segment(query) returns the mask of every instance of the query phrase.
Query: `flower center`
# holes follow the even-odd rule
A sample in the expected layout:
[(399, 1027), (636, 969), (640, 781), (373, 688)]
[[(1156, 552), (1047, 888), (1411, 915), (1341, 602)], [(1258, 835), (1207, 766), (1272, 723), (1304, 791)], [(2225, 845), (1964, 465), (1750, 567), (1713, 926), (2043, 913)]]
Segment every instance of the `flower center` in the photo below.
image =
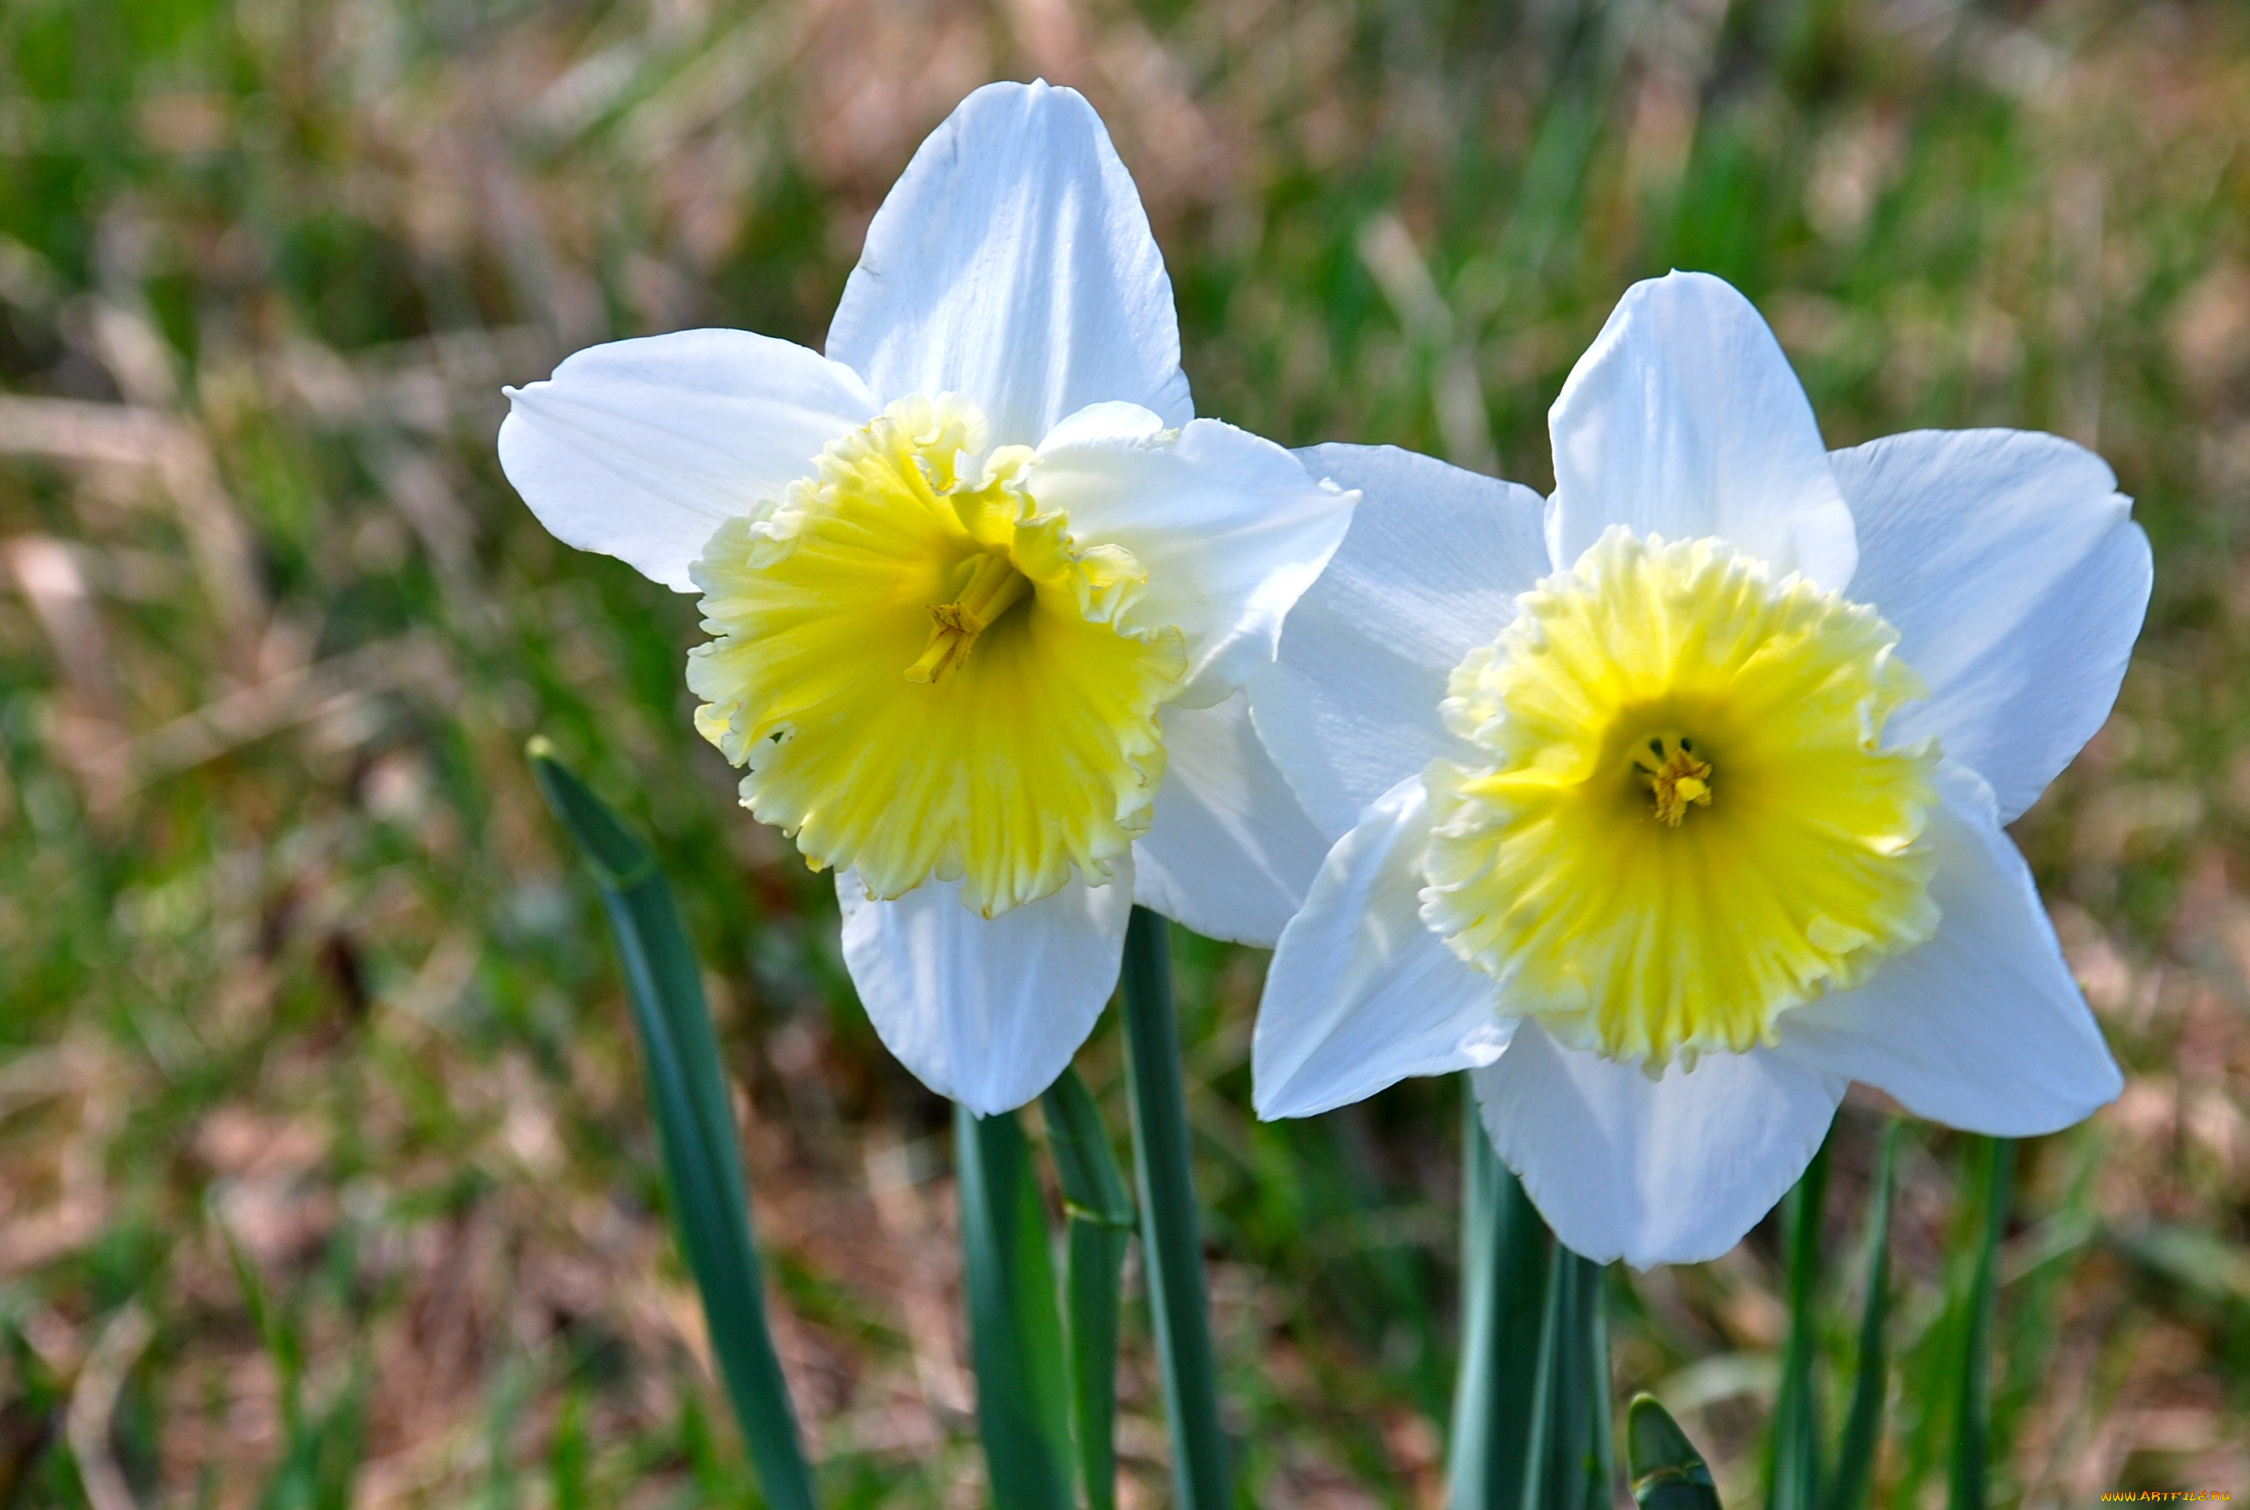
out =
[(964, 902), (989, 916), (1057, 890), (1075, 873), (1098, 885), (1146, 825), (1165, 764), (1157, 709), (1178, 692), (1186, 657), (1178, 629), (1139, 623), (1134, 613), (1146, 578), (1138, 560), (1118, 546), (1077, 542), (1063, 513), (1041, 509), (1032, 494), (1032, 453), (1018, 446), (987, 451), (983, 415), (961, 399), (945, 395), (900, 400), (863, 428), (833, 442), (787, 496), (717, 530), (694, 570), (710, 642), (690, 652), (688, 683), (703, 700), (697, 727), (744, 771), (741, 798), (754, 814), (791, 832), (811, 865), (853, 868), (872, 896), (893, 898), (932, 878), (961, 881)]
[(1502, 1010), (1538, 1017), (1560, 1041), (1659, 1071), (1676, 1052), (1739, 1051), (1776, 1040), (1780, 1015), (1826, 992), (1859, 984), (1881, 959), (1927, 940), (1938, 919), (1926, 885), (1933, 860), (1921, 838), (1934, 797), (1935, 743), (1887, 749), (1881, 731), (1893, 710), (1925, 689), (1894, 651), (1898, 635), (1871, 610), (1770, 570), (1714, 539), (1671, 543), (1613, 528), (1574, 565), (1521, 597), (1516, 621), (1454, 670), (1444, 711), (1450, 726), (1482, 751), (1483, 765), (1436, 761), (1428, 774), (1434, 807), (1422, 915), (1462, 957), (1497, 979)]
[(1650, 737), (1642, 749), (1634, 753), (1633, 764), (1649, 783), (1657, 820), (1677, 829), (1691, 805), (1710, 806), (1712, 799), (1711, 785), (1712, 765), (1694, 755), (1692, 740), (1675, 732), (1666, 732)]
[(952, 601), (929, 606), (934, 625), (922, 654), (904, 672), (908, 681), (927, 685), (966, 661), (980, 633), (1033, 590), (1029, 579), (1014, 568), (1005, 552), (988, 550), (963, 563), (967, 578)]

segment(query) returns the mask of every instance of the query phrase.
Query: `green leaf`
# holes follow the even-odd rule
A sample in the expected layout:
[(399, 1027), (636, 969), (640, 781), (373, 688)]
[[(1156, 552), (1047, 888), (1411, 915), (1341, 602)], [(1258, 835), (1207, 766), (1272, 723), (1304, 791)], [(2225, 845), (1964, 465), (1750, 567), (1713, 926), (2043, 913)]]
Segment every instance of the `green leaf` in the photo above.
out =
[(751, 1230), (747, 1191), (716, 1042), (704, 1000), (698, 964), (656, 858), (610, 809), (557, 760), (545, 740), (535, 738), (528, 751), (540, 788), (594, 875), (621, 959), (657, 1127), (676, 1232), (698, 1287), (713, 1348), (763, 1495), (773, 1510), (812, 1510), (816, 1503), (793, 1412), (765, 1317), (763, 1278)]
[(1862, 1510), (1867, 1498), (1880, 1437), (1888, 1384), (1886, 1324), (1889, 1293), (1889, 1232), (1897, 1148), (1904, 1124), (1894, 1118), (1884, 1132), (1870, 1198), (1866, 1294), (1859, 1331), (1854, 1388), (1834, 1474), (1825, 1487), (1821, 1510)]
[(1606, 1265), (1590, 1269), (1587, 1334), (1592, 1393), (1589, 1407), (1592, 1438), (1585, 1460), (1583, 1510), (1613, 1510), (1616, 1484), (1616, 1465), (1613, 1436), (1611, 1397), (1612, 1384), (1606, 1292), (1608, 1280)]
[(1661, 1404), (1646, 1393), (1635, 1396), (1628, 1413), (1628, 1462), (1632, 1493), (1641, 1510), (1719, 1510), (1720, 1503), (1707, 1463)]
[(1464, 1169), (1462, 1341), (1452, 1415), (1448, 1470), (1448, 1510), (1518, 1510), (1522, 1502), (1551, 1257), (1549, 1232), (1516, 1177), (1499, 1159), (1484, 1128), (1470, 1079), (1463, 1075), (1465, 1117), (1463, 1132)]
[(1556, 1243), (1553, 1253), (1543, 1324), (1538, 1379), (1531, 1412), (1530, 1445), (1520, 1504), (1523, 1510), (1608, 1510), (1611, 1469), (1608, 1440), (1609, 1382), (1606, 1321), (1603, 1303), (1605, 1268)]
[(1218, 1417), (1216, 1372), (1209, 1333), (1198, 1213), (1193, 1185), (1177, 1026), (1172, 1005), (1168, 924), (1157, 915), (1135, 906), (1128, 927), (1122, 974), (1127, 1073), (1153, 1325), (1170, 1433), (1178, 1510), (1225, 1510), (1229, 1503), (1226, 1449)]
[(1984, 1217), (1969, 1296), (1956, 1411), (1948, 1510), (1985, 1510), (1988, 1498), (1988, 1458), (1990, 1447), (1989, 1355), (1997, 1305), (1999, 1243), (2004, 1233), (2011, 1195), (2014, 1142), (2007, 1139), (1990, 1139), (1985, 1142)]
[(1066, 1332), (1069, 1344), (1070, 1398), (1079, 1472), (1088, 1510), (1111, 1510), (1115, 1503), (1115, 1392), (1122, 1271), (1134, 1213), (1096, 1103), (1075, 1070), (1068, 1067), (1042, 1098), (1051, 1151), (1065, 1200), (1067, 1216)]
[(955, 1151), (971, 1340), (978, 1385), (977, 1410), (996, 1510), (1070, 1510), (1067, 1380), (1046, 1219), (1016, 1112), (980, 1117), (958, 1104), (954, 1108)]
[(1828, 1142), (1824, 1142), (1785, 1201), (1786, 1296), (1789, 1320), (1782, 1370), (1772, 1423), (1769, 1510), (1813, 1510), (1819, 1499), (1820, 1425), (1813, 1370), (1818, 1343), (1814, 1306), (1821, 1263), (1820, 1236), (1830, 1164)]
[(1134, 1221), (1134, 1211), (1097, 1105), (1075, 1069), (1068, 1066), (1042, 1097), (1051, 1153), (1069, 1212), (1096, 1222), (1129, 1230)]

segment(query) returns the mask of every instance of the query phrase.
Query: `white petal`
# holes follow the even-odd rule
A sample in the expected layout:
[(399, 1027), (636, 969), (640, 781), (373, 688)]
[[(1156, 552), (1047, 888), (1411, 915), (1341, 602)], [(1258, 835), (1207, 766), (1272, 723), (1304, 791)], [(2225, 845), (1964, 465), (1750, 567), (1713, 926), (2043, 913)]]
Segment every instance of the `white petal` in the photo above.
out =
[(1134, 845), (1136, 901), (1209, 937), (1270, 948), (1304, 900), (1327, 847), (1266, 753), (1249, 721), (1247, 696), (1240, 693), (1209, 709), (1166, 708), (1162, 715), (1167, 764), (1148, 835)]
[(1516, 615), (1516, 598), (1548, 571), (1540, 498), (1532, 491), (1392, 447), (1323, 445), (1299, 453), (1309, 472), (1361, 493), (1349, 530), (1326, 571), (1299, 600), (1285, 624), (1277, 666), (1253, 685), (1254, 720), (1307, 810), (1331, 840), (1348, 831), (1368, 804), (1441, 753), (1460, 753), (1438, 714), (1451, 670), (1473, 646), (1490, 642)]
[(1832, 454), (1831, 465), (1857, 520), (1861, 559), (1851, 595), (1876, 607), (1901, 633), (1900, 654), (1931, 684), (1932, 698), (1901, 711), (1890, 726), (1899, 741), (1937, 733), (1948, 755), (1978, 770), (1994, 787), (2003, 823), (2023, 812), (2101, 725), (2113, 704), (2147, 605), (2152, 573), (2149, 545), (2101, 457), (2058, 437), (2028, 431), (1910, 432)]
[(829, 332), (827, 353), (861, 372), (885, 402), (914, 393), (957, 392), (984, 408), (995, 444), (1034, 444), (1061, 418), (1091, 403), (1114, 400), (1144, 405), (1178, 426), (1194, 414), (1182, 371), (1172, 289), (1136, 190), (1093, 108), (1073, 90), (998, 82), (976, 90), (925, 140), (875, 216)]
[(720, 522), (780, 496), (790, 481), (808, 475), (828, 441), (867, 421), (877, 408), (859, 375), (800, 346), (743, 331), (709, 328), (610, 343), (578, 351), (559, 365), (550, 379), (507, 391), (512, 406), (497, 440), (503, 470), (540, 520), (556, 537), (577, 548), (614, 555), (676, 591), (694, 591), (688, 570)]
[(1763, 1049), (1744, 1054), (1704, 1054), (1691, 1072), (1676, 1060), (1659, 1081), (1650, 1081), (1640, 1068), (1559, 1046), (1534, 1022), (1526, 1020), (1496, 1063), (1476, 1073), (1475, 1085), (1487, 1130), (1559, 1240), (1596, 1262), (1622, 1258), (1636, 1268), (1705, 1261), (1727, 1252), (1772, 1208), (1802, 1174), (1825, 1135), (1847, 1082)]
[(1493, 983), (1460, 960), (1418, 917), (1429, 822), (1427, 795), (1418, 777), (1404, 782), (1369, 808), (1363, 821), (1330, 851), (1305, 905), (1284, 931), (1269, 969), (1253, 1038), (1253, 1102), (1260, 1118), (1305, 1116), (1362, 1099), (1407, 1076), (1438, 1074), (1492, 1063), (1506, 1046), (1513, 1024), (1496, 1014)]
[(1549, 536), (1555, 565), (1566, 568), (1613, 523), (1674, 540), (1719, 536), (1784, 572), (1797, 571), (1827, 590), (1843, 589), (1854, 575), (1853, 521), (1834, 480), (1809, 402), (1769, 328), (1749, 301), (1724, 281), (1706, 274), (1676, 273), (1631, 287), (1567, 380), (1549, 416), (1557, 479)]
[(1068, 418), (1042, 441), (1026, 481), (1039, 506), (1064, 511), (1079, 544), (1114, 543), (1132, 552), (1147, 572), (1147, 584), (1135, 613), (1141, 623), (1177, 626), (1186, 637), (1189, 661), (1184, 706), (1206, 706), (1219, 701), (1272, 661), (1284, 617), (1329, 560), (1348, 527), (1355, 496), (1313, 479), (1291, 452), (1219, 421), (1199, 420), (1173, 431), (1147, 409), (1117, 403), (1092, 406)]
[(1913, 1113), (1963, 1130), (2012, 1137), (2046, 1134), (2073, 1124), (2119, 1095), (2123, 1079), (2066, 964), (2023, 858), (2000, 827), (1990, 791), (1975, 774), (1950, 762), (1941, 769), (1942, 806), (1932, 825), (1938, 863), (1931, 890), (1944, 915), (1932, 941), (1885, 963), (1868, 983), (1784, 1015), (1780, 1052), (1807, 1065), (1880, 1087)]
[(986, 1115), (1016, 1108), (1040, 1094), (1062, 1071), (1091, 1031), (1115, 986), (1133, 894), (1128, 860), (1116, 881), (1095, 889), (1075, 880), (1057, 893), (986, 920), (960, 903), (958, 884), (932, 880), (892, 902), (870, 901), (854, 874), (838, 874), (844, 959), (876, 1032), (901, 1062), (933, 1090)]

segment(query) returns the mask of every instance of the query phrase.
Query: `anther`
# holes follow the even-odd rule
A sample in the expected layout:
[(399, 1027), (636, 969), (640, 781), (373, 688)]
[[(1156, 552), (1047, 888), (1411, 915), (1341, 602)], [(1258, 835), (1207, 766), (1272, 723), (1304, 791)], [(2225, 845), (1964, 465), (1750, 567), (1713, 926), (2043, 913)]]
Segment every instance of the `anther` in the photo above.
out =
[(1693, 754), (1693, 744), (1690, 738), (1668, 731), (1648, 738), (1645, 754), (1636, 750), (1631, 763), (1650, 788), (1657, 819), (1672, 827), (1678, 827), (1689, 805), (1709, 806), (1712, 801), (1711, 764)]
[(1682, 741), (1680, 749), (1671, 755), (1653, 777), (1652, 792), (1657, 820), (1677, 829), (1690, 805), (1709, 806), (1713, 799), (1710, 781), (1712, 766), (1688, 753), (1686, 742)]
[(987, 551), (977, 562), (955, 600), (930, 606), (934, 627), (922, 655), (905, 669), (905, 679), (918, 684), (935, 683), (948, 671), (964, 665), (980, 634), (1031, 591), (1031, 582), (1013, 567), (1006, 555)]

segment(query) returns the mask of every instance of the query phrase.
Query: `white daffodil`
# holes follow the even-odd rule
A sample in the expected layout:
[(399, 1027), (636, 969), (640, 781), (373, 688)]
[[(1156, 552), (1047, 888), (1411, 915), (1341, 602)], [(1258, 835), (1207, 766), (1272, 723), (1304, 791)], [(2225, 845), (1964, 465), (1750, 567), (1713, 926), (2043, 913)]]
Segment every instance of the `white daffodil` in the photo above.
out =
[(1828, 454), (1788, 362), (1750, 303), (1718, 278), (1678, 273), (1631, 289), (1567, 382), (1550, 416), (1557, 485), (1552, 499), (1399, 451), (1323, 446), (1314, 466), (1365, 494), (1344, 546), (1289, 619), (1275, 673), (1255, 693), (1259, 732), (1335, 846), (1273, 960), (1254, 1041), (1255, 1103), (1264, 1117), (1307, 1115), (1364, 1097), (1402, 1077), (1470, 1068), (1493, 1142), (1564, 1243), (1590, 1258), (1648, 1264), (1714, 1257), (1738, 1241), (1803, 1172), (1851, 1079), (1882, 1088), (1915, 1114), (1988, 1135), (2059, 1130), (2117, 1095), (2121, 1078), (2062, 957), (2023, 860), (2003, 832), (2095, 732), (2113, 704), (2151, 589), (2150, 551), (2103, 461), (2067, 440), (2017, 431), (1915, 432)]
[(503, 468), (543, 523), (567, 544), (614, 555), (679, 591), (699, 589), (709, 641), (689, 656), (699, 729), (740, 767), (743, 805), (793, 835), (809, 864), (837, 871), (847, 962), (875, 1028), (925, 1083), (983, 1113), (1035, 1097), (1069, 1061), (1109, 997), (1135, 899), (1215, 936), (1270, 944), (1302, 896), (1325, 848), (1250, 730), (1241, 683), (1271, 661), (1283, 617), (1343, 537), (1353, 498), (1311, 478), (1289, 452), (1224, 424), (1193, 418), (1168, 278), (1134, 187), (1093, 110), (1072, 90), (997, 84), (978, 90), (923, 144), (875, 217), (821, 354), (733, 329), (692, 331), (589, 348), (518, 392), (498, 439)]

